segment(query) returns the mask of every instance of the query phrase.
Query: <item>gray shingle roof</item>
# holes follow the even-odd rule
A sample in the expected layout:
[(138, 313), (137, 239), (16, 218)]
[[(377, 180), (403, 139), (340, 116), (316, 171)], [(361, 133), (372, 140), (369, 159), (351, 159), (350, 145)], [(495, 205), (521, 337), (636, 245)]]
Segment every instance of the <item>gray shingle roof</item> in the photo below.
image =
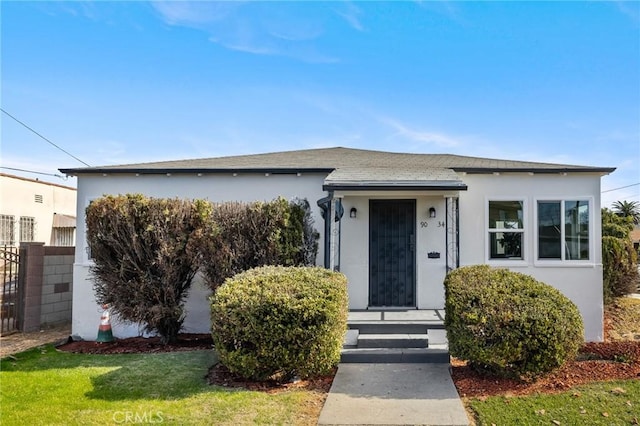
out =
[(360, 190), (365, 189), (386, 189), (390, 190), (403, 189), (414, 189), (418, 188), (466, 190), (467, 188), (460, 178), (452, 169), (440, 168), (406, 168), (402, 169), (373, 167), (347, 167), (334, 170), (325, 178), (324, 189)]
[(399, 170), (428, 168), (435, 169), (452, 169), (458, 172), (483, 173), (498, 171), (514, 171), (551, 173), (560, 172), (590, 172), (611, 173), (615, 168), (504, 160), (445, 154), (427, 154), (397, 153), (336, 147), (237, 156), (118, 165), (82, 168), (60, 169), (62, 173), (73, 175), (97, 173), (186, 173), (200, 172), (204, 173), (229, 172), (299, 172), (324, 171), (329, 172), (341, 168), (370, 168)]

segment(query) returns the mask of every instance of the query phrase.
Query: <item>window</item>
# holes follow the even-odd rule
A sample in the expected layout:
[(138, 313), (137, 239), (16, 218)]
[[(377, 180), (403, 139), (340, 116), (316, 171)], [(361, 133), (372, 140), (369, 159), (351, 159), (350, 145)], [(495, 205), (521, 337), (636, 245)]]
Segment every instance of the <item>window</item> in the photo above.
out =
[(43, 203), (43, 195), (39, 194), (36, 194), (34, 197), (34, 201), (37, 203)]
[(76, 228), (70, 227), (57, 227), (53, 228), (52, 245), (57, 246), (74, 246), (75, 242), (74, 233)]
[(538, 259), (543, 260), (590, 260), (590, 216), (588, 200), (555, 200), (553, 201), (538, 201), (537, 209), (538, 235)]
[(35, 241), (35, 217), (26, 217), (22, 216), (24, 217), (20, 217), (20, 242), (31, 242)]
[(504, 200), (506, 201), (491, 200), (489, 203), (488, 220), (489, 248), (489, 259), (511, 259), (520, 260), (524, 259), (523, 253), (524, 239), (524, 214), (523, 201)]
[(15, 236), (14, 232), (15, 224), (15, 220), (14, 216), (10, 215), (0, 215), (0, 245), (15, 245)]

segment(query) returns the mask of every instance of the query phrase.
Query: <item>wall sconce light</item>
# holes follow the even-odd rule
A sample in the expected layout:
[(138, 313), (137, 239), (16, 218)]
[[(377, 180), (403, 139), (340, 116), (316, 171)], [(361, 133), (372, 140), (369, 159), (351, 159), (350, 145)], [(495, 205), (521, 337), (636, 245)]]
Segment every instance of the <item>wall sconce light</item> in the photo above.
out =
[(356, 218), (357, 216), (357, 209), (354, 207), (353, 206), (350, 210), (350, 218)]
[(432, 218), (436, 218), (436, 209), (434, 207), (430, 207), (432, 208), (429, 208), (429, 217)]

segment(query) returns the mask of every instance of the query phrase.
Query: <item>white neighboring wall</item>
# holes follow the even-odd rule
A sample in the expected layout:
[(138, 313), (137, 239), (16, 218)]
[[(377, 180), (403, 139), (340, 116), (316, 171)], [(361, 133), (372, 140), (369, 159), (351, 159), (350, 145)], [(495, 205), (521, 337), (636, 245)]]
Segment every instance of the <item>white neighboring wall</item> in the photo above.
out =
[[(92, 200), (108, 194), (114, 195), (132, 193), (141, 193), (147, 196), (188, 199), (207, 199), (214, 202), (235, 201), (247, 202), (254, 201), (269, 201), (281, 196), (287, 199), (298, 198), (307, 198), (314, 216), (316, 229), (322, 230), (323, 222), (316, 201), (326, 195), (321, 189), (325, 174), (281, 175), (249, 174), (239, 174), (235, 177), (230, 173), (198, 176), (194, 174), (152, 175), (81, 175), (78, 180), (78, 193), (76, 257), (74, 267), (74, 281), (72, 335), (87, 340), (96, 340), (101, 310), (95, 299), (89, 269), (91, 265), (87, 255), (84, 223), (85, 209)], [(208, 303), (209, 291), (199, 278), (193, 282), (186, 305), (188, 315), (184, 324), (184, 332), (206, 333), (210, 331), (210, 311)], [(119, 338), (130, 337), (139, 335), (139, 328), (136, 324), (124, 323), (112, 317), (113, 335)], [(319, 256), (322, 256), (322, 240), (319, 240)]]
[[(76, 189), (61, 185), (5, 174), (0, 174), (0, 215), (12, 216), (14, 220), (13, 229), (14, 245), (19, 245), (20, 239), (20, 217), (33, 218), (33, 238), (28, 241), (41, 242), (50, 245), (51, 241), (54, 213), (72, 216), (76, 216)], [(2, 239), (5, 239), (6, 224), (3, 224)]]

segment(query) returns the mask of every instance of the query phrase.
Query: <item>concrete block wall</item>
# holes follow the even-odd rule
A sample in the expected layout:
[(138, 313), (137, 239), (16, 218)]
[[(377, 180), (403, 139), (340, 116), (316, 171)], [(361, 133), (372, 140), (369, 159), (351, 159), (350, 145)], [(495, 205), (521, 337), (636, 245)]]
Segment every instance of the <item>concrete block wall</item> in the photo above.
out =
[(70, 322), (72, 317), (72, 297), (73, 267), (75, 252), (74, 247), (45, 247), (44, 253), (41, 310), (40, 321), (42, 325), (49, 325)]
[(23, 243), (20, 247), (20, 277), (19, 290), (21, 302), (19, 313), (19, 329), (24, 332), (36, 331), (45, 326), (70, 322), (72, 318), (73, 263), (75, 256), (75, 247), (56, 247), (46, 246), (42, 243)]

